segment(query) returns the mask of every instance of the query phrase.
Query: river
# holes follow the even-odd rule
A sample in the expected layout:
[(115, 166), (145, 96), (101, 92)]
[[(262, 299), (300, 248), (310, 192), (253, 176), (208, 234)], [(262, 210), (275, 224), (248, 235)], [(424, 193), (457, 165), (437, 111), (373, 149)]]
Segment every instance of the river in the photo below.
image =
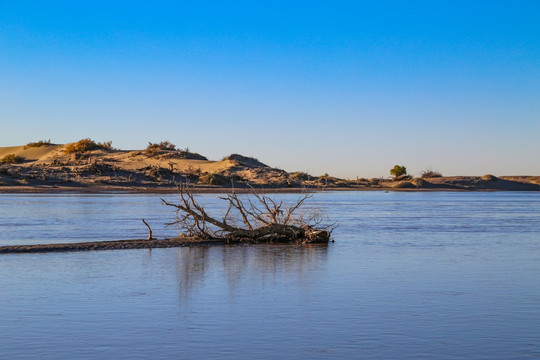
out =
[[(330, 192), (316, 194), (310, 206), (322, 210), (330, 220), (340, 222), (333, 235), (335, 242), (323, 246), (275, 245), (228, 246), (35, 254), (0, 254), (0, 355), (7, 359), (43, 358), (48, 359), (146, 359), (150, 358), (217, 359), (227, 358), (248, 359), (304, 358), (309, 359), (515, 359), (540, 357), (540, 193), (502, 192)], [(146, 232), (142, 217), (153, 227), (155, 237), (174, 236), (179, 230), (163, 226), (175, 218), (172, 209), (162, 205), (158, 195), (72, 195), (0, 194), (0, 245), (145, 238)], [(210, 210), (219, 211), (222, 207), (215, 195), (200, 195)], [(277, 196), (291, 202), (298, 195), (284, 194)]]

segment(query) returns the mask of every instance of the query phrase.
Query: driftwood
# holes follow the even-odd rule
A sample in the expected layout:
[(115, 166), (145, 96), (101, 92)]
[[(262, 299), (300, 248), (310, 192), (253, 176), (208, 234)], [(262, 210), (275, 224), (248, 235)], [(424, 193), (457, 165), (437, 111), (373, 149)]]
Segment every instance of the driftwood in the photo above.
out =
[(35, 245), (22, 245), (0, 246), (0, 254), (15, 253), (37, 253), (54, 252), (106, 250), (137, 249), (168, 248), (174, 247), (224, 245), (227, 242), (216, 240), (205, 240), (183, 237), (185, 238), (177, 238), (158, 240), (154, 239), (150, 240), (142, 239), (109, 241), (100, 241), (73, 243), (39, 244)]
[(191, 188), (185, 184), (179, 187), (180, 202), (176, 204), (161, 199), (164, 205), (170, 206), (176, 209), (177, 220), (166, 225), (179, 227), (185, 232), (180, 236), (195, 237), (202, 239), (220, 239), (229, 242), (243, 242), (266, 243), (284, 242), (307, 243), (324, 243), (328, 242), (335, 224), (321, 225), (323, 219), (314, 212), (306, 215), (298, 210), (313, 195), (309, 193), (303, 193), (293, 206), (287, 206), (281, 201), (277, 201), (252, 189), (247, 196), (241, 197), (233, 191), (225, 197), (218, 197), (227, 202), (227, 210), (220, 220), (208, 214), (203, 206), (196, 201), (195, 196)]

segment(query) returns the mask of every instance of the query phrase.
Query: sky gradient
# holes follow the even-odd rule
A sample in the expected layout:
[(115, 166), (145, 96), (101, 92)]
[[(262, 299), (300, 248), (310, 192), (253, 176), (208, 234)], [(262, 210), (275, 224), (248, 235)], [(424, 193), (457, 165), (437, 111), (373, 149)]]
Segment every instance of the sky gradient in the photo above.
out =
[(0, 146), (20, 145), (45, 138), (61, 144), (89, 137), (99, 141), (113, 140), (113, 146), (125, 149), (141, 149), (151, 142), (167, 140), (216, 160), (233, 152), (256, 157), (263, 162), (290, 171), (306, 171), (315, 175), (328, 174), (348, 178), (389, 176), (389, 169), (399, 163), (415, 175), (429, 167), (448, 175), (540, 175), (540, 1), (326, 1), (86, 1), (0, 1)]

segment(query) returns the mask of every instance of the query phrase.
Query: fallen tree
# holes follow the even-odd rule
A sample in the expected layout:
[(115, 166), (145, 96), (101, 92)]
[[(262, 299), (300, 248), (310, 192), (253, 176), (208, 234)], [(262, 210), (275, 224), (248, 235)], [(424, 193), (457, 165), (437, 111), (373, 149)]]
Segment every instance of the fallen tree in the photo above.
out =
[(303, 243), (327, 243), (336, 224), (322, 225), (323, 219), (316, 211), (302, 212), (299, 209), (306, 201), (312, 197), (312, 193), (302, 193), (296, 202), (291, 205), (287, 205), (253, 189), (245, 196), (240, 196), (234, 192), (219, 198), (227, 202), (227, 209), (220, 220), (208, 214), (203, 205), (197, 202), (191, 187), (182, 184), (179, 188), (180, 202), (175, 204), (161, 199), (164, 205), (170, 206), (176, 209), (176, 220), (166, 225), (181, 227), (183, 237), (194, 237), (205, 240), (223, 240), (227, 242), (278, 243), (286, 242)]

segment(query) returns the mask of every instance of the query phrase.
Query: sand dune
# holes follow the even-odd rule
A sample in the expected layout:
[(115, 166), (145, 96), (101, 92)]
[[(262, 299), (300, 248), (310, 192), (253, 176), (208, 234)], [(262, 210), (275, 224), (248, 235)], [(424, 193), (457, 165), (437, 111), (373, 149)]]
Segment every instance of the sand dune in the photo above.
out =
[(34, 161), (45, 161), (49, 158), (56, 155), (64, 146), (62, 145), (48, 145), (46, 146), (25, 148), (25, 146), (0, 147), (0, 159), (9, 154), (13, 154), (21, 156), (27, 160)]
[[(98, 161), (117, 163), (121, 164), (123, 168), (133, 170), (140, 169), (141, 167), (156, 166), (168, 168), (172, 162), (175, 169), (182, 171), (199, 169), (203, 172), (216, 173), (232, 167), (237, 163), (228, 160), (216, 161), (185, 159), (166, 159), (158, 157), (151, 157), (140, 155), (141, 151), (119, 151), (109, 152), (101, 150), (91, 151), (85, 162)], [(16, 146), (8, 147), (0, 147), (0, 158), (12, 154), (23, 157), (25, 161), (21, 166), (49, 164), (55, 161), (60, 163), (65, 162), (77, 165), (85, 161), (74, 162), (74, 155), (65, 153), (65, 149), (66, 145), (45, 145), (47, 146), (35, 147)]]
[(187, 182), (193, 184), (201, 189), (226, 188), (233, 186), (238, 189), (254, 186), (275, 189), (300, 189), (304, 187), (330, 189), (415, 191), (420, 190), (505, 190), (540, 191), (540, 177), (532, 176), (495, 177), (490, 175), (481, 177), (477, 176), (442, 177), (427, 179), (409, 179), (401, 181), (380, 178), (348, 180), (327, 176), (314, 177), (304, 173), (288, 173), (283, 170), (269, 167), (255, 159), (234, 154), (218, 161), (207, 160), (204, 156), (183, 150), (159, 149), (154, 151), (144, 150), (117, 150), (103, 147), (90, 151), (66, 152), (66, 145), (51, 144), (37, 147), (14, 146), (10, 147), (0, 147), (0, 159), (11, 153), (22, 158), (22, 162), (15, 164), (0, 164), (0, 192), (27, 191), (143, 191), (151, 192), (160, 191), (175, 191), (177, 184)]

